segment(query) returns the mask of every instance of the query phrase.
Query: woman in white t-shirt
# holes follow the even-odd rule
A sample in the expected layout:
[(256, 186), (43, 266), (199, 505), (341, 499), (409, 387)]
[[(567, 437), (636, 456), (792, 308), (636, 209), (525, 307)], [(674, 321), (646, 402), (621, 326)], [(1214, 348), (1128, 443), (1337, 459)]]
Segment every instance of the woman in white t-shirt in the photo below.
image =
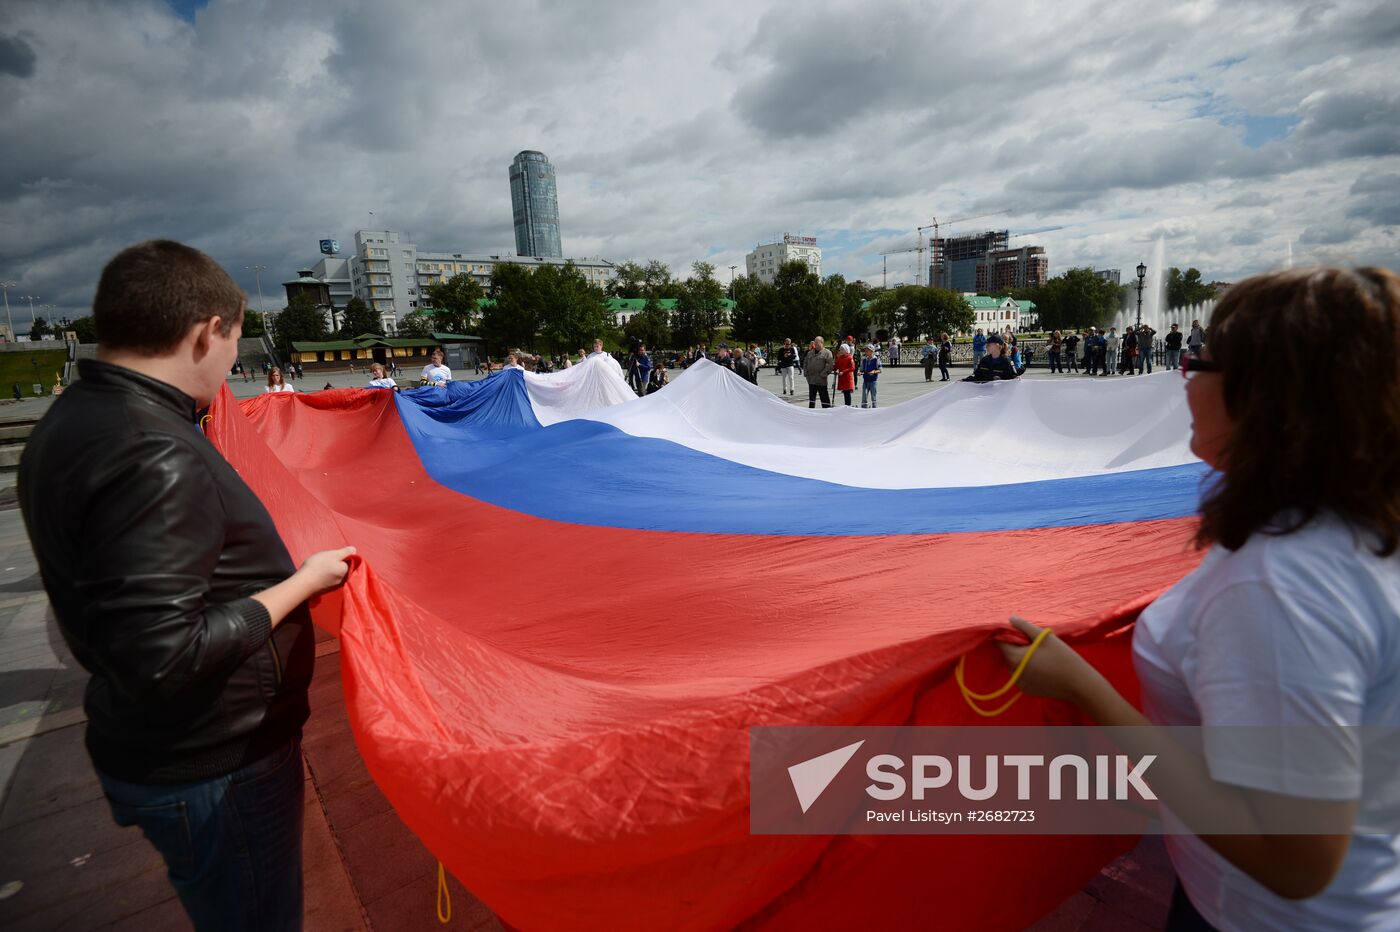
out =
[(273, 367), (268, 373), (267, 384), (264, 389), (265, 393), (288, 392), (295, 392), (294, 388), (284, 380), (281, 370), (277, 367)]
[(370, 380), (367, 387), (380, 388), (397, 389), (397, 385), (395, 381), (388, 377), (386, 367), (382, 364), (378, 362), (373, 362), (370, 367)]
[[(1400, 781), (1400, 495), (1400, 277), (1380, 268), (1295, 270), (1252, 278), (1231, 287), (1214, 312), (1203, 356), (1183, 361), (1194, 453), (1221, 472), (1203, 502), (1197, 544), (1210, 547), (1200, 566), (1142, 612), (1133, 635), (1134, 660), (1143, 695), (1141, 714), (1067, 644), (1048, 635), (1018, 682), (1027, 693), (1070, 701), (1098, 724), (1203, 726), (1200, 751), (1184, 755), (1153, 729), (1119, 742), (1133, 755), (1164, 750), (1183, 766), (1159, 765), (1145, 777), (1166, 808), (1167, 845), (1179, 882), (1167, 928), (1276, 929), (1400, 930), (1400, 809), (1385, 793)], [(1027, 647), (1002, 645), (1009, 663), (1019, 663)], [(1017, 617), (1011, 623), (1029, 639), (1041, 629)], [(1292, 827), (1305, 819), (1312, 834), (1283, 834)], [(1220, 815), (1230, 817), (1233, 834), (1221, 833)], [(1271, 726), (1272, 731), (1247, 732), (1236, 726)]]
[(423, 367), (421, 375), (423, 384), (441, 386), (452, 380), (451, 370), (445, 364), (445, 355), (441, 349), (435, 349), (431, 355), (431, 362)]

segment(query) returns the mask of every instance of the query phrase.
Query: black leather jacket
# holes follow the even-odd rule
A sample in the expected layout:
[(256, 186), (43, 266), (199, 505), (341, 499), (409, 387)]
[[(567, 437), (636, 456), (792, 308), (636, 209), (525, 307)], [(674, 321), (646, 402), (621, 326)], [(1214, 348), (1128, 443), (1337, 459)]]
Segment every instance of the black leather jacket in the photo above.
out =
[(224, 775), (271, 752), (298, 733), (308, 714), (307, 693), (314, 661), (314, 637), (304, 605), (272, 630), (267, 609), (249, 597), (290, 576), (294, 566), (264, 506), (196, 427), (193, 400), (170, 385), (110, 363), (79, 361), (80, 380), (61, 396), (29, 437), (19, 467), (19, 502), (59, 627), (78, 661), (92, 674), (85, 696), (88, 748), (98, 769), (118, 779), (144, 783), (190, 782)]

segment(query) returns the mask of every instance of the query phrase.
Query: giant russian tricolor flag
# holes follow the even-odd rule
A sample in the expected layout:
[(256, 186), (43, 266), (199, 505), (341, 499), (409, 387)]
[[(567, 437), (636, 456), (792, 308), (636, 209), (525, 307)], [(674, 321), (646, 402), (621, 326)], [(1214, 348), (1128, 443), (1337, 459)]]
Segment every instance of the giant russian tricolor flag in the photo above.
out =
[[(1190, 455), (1184, 395), (1176, 375), (955, 385), (875, 411), (797, 408), (709, 363), (696, 364), (659, 393), (636, 399), (607, 357), (550, 376), (509, 370), (482, 381), (409, 391), (343, 390), (216, 402), (209, 434), (268, 506), (295, 557), (351, 542), (361, 554), (342, 593), (316, 607), (317, 621), (341, 634), (344, 685), (356, 741), (374, 777), (404, 820), (463, 883), (516, 928), (832, 927), (883, 922), (953, 928), (1022, 928), (1069, 895), (1133, 840), (1101, 837), (752, 837), (748, 825), (748, 727), (779, 724), (981, 724), (950, 680), (955, 660), (970, 651), (969, 676), (991, 687), (1006, 678), (995, 650), (982, 646), (1013, 612), (1057, 628), (1129, 694), (1135, 692), (1125, 635), (1139, 607), (1199, 559), (1189, 543), (1206, 468)], [(995, 721), (1019, 725), (1076, 721), (1064, 705), (1026, 699)]]

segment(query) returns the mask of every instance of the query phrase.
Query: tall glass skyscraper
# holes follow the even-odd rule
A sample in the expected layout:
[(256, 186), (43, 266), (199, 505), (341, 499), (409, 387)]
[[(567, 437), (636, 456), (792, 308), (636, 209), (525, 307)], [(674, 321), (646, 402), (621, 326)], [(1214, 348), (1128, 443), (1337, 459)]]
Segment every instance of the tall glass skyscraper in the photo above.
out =
[(556, 185), (554, 168), (543, 153), (526, 149), (516, 155), (509, 171), (517, 255), (521, 256), (562, 257)]

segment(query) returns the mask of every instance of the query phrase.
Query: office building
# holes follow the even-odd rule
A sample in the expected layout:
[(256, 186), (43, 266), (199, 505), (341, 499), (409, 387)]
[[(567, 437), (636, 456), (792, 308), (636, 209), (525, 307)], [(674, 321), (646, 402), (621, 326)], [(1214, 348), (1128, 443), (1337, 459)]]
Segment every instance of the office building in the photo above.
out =
[(1045, 248), (1040, 246), (1024, 246), (1024, 247), (996, 250), (988, 254), (986, 262), (986, 273), (981, 278), (980, 290), (991, 294), (1003, 293), (1012, 288), (1034, 287), (1045, 283), (1048, 277), (1048, 259)]
[(816, 275), (821, 276), (822, 253), (816, 238), (785, 234), (780, 241), (755, 246), (754, 250), (747, 254), (745, 261), (746, 274), (769, 284), (773, 283), (777, 270), (785, 263), (791, 261), (803, 261)]
[(932, 285), (964, 293), (996, 294), (1014, 288), (1043, 284), (1048, 279), (1048, 258), (1044, 247), (1037, 246), (1009, 247), (1010, 232), (1003, 230), (950, 238), (931, 238), (929, 280)]
[(1120, 276), (1121, 274), (1119, 269), (1106, 269), (1104, 270), (1098, 270), (1094, 271), (1094, 275), (1099, 278), (1110, 282), (1115, 285), (1121, 285)]
[(988, 291), (986, 259), (989, 253), (1008, 249), (1008, 231), (988, 231), (984, 233), (950, 238), (935, 237), (930, 240), (930, 261), (929, 280), (932, 285), (963, 293), (975, 293)]
[(526, 150), (516, 154), (509, 171), (516, 249), (517, 254), (522, 256), (563, 258), (561, 241), (556, 183), (554, 168), (542, 152)]
[(339, 310), (351, 297), (358, 296), (379, 316), (387, 334), (397, 332), (397, 322), (405, 316), (430, 305), (426, 295), (427, 288), (460, 274), (470, 275), (484, 287), (489, 286), (494, 268), (501, 263), (513, 263), (534, 267), (572, 263), (589, 283), (604, 288), (616, 273), (614, 263), (598, 258), (543, 257), (421, 250), (414, 243), (404, 242), (397, 231), (361, 231), (354, 234), (355, 253), (348, 261), (335, 258), (324, 259), (313, 268), (312, 277), (326, 281), (333, 305)]

